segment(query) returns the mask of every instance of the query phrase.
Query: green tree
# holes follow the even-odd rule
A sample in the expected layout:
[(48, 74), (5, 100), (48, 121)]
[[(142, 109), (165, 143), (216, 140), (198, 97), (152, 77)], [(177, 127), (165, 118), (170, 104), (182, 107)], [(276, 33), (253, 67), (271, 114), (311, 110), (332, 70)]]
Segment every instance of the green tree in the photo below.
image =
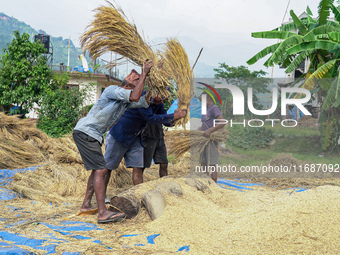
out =
[(90, 86), (81, 89), (78, 87), (70, 87), (67, 85), (70, 77), (70, 73), (65, 72), (63, 73), (54, 73), (52, 83), (56, 89), (48, 91), (43, 97), (41, 103), (41, 108), (37, 110), (39, 114), (39, 121), (37, 127), (50, 136), (54, 137), (58, 137), (71, 132), (85, 109), (91, 107), (83, 107), (85, 101), (89, 95), (89, 93), (93, 88)]
[[(310, 59), (310, 64), (305, 75), (305, 79), (302, 87), (311, 90), (315, 93), (322, 104), (320, 122), (320, 128), (322, 139), (322, 144), (324, 149), (333, 148), (337, 145), (337, 141), (340, 134), (340, 112), (339, 108), (340, 104), (340, 84), (339, 79), (340, 49), (340, 14), (339, 7), (333, 4), (334, 0), (321, 0), (319, 4), (318, 11), (319, 17), (313, 20), (311, 11), (307, 5), (307, 17), (300, 20), (292, 10), (290, 12), (293, 22), (282, 26), (271, 31), (251, 33), (254, 38), (278, 39), (282, 41), (267, 47), (248, 60), (248, 64), (253, 64), (265, 56), (271, 55), (264, 64), (266, 66), (273, 66), (276, 64), (286, 68), (286, 73), (292, 72), (304, 61)], [(329, 19), (331, 11), (334, 15), (334, 21)], [(333, 78), (331, 81), (324, 78)]]
[(44, 48), (42, 44), (37, 42), (30, 42), (28, 34), (24, 33), (20, 35), (19, 31), (14, 31), (14, 38), (4, 50), (1, 60), (3, 67), (0, 71), (0, 104), (4, 106), (7, 110), (12, 105), (18, 105), (23, 112), (27, 112), (32, 109), (34, 103), (40, 104), (42, 96), (51, 88), (51, 71), (48, 67), (46, 57), (43, 56)]
[[(214, 69), (215, 73), (215, 78), (225, 80), (229, 84), (235, 85), (241, 89), (244, 95), (247, 95), (247, 90), (250, 86), (253, 90), (253, 104), (255, 108), (260, 110), (264, 106), (262, 106), (258, 97), (258, 93), (269, 93), (268, 87), (269, 83), (269, 79), (264, 77), (267, 73), (262, 70), (258, 71), (251, 71), (246, 67), (242, 65), (237, 67), (229, 66), (224, 63), (220, 63), (218, 68)], [(222, 109), (222, 113), (224, 117), (231, 116), (233, 111), (232, 104), (232, 96), (228, 90), (222, 89), (218, 91), (221, 98), (223, 107)], [(246, 110), (246, 115), (250, 118), (251, 113)], [(248, 109), (246, 105), (244, 109)]]

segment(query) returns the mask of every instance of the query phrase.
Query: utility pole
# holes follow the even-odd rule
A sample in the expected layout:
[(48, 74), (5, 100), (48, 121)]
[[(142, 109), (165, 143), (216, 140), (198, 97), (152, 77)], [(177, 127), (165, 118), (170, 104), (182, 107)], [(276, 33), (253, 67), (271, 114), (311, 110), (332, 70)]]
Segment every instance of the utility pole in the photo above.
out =
[(70, 70), (69, 66), (70, 68), (70, 40), (71, 36), (69, 36), (68, 52), (68, 57), (67, 68), (67, 72), (71, 71)]

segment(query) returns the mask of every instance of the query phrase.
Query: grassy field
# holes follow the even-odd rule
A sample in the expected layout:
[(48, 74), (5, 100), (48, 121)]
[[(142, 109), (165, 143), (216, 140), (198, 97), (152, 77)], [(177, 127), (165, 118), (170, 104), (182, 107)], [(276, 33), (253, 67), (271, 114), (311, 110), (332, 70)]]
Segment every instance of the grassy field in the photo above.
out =
[(292, 128), (287, 128), (280, 126), (265, 128), (274, 132), (275, 136), (275, 142), (273, 145), (262, 148), (257, 148), (253, 150), (246, 150), (238, 148), (235, 146), (228, 145), (228, 141), (225, 146), (230, 149), (236, 156), (221, 157), (221, 164), (248, 165), (254, 165), (267, 164), (281, 153), (287, 153), (292, 155), (295, 159), (310, 163), (321, 164), (332, 164), (339, 163), (339, 152), (329, 152), (325, 153), (322, 151), (319, 132), (316, 127), (309, 127), (299, 126)]

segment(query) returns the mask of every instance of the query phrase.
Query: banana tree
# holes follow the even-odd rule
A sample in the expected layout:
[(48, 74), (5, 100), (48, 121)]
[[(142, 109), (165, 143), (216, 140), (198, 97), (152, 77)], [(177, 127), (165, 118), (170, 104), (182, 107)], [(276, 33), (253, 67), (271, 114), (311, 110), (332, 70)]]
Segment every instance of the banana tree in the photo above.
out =
[[(340, 75), (339, 69), (340, 63), (340, 7), (333, 4), (334, 0), (321, 0), (318, 9), (318, 19), (312, 19), (313, 14), (307, 5), (307, 17), (299, 19), (292, 9), (290, 15), (293, 21), (269, 31), (251, 33), (254, 38), (277, 39), (281, 41), (267, 47), (255, 55), (246, 62), (250, 65), (255, 63), (260, 59), (269, 56), (264, 65), (268, 67), (276, 64), (286, 68), (286, 73), (293, 72), (304, 61), (309, 59), (310, 63), (302, 87), (310, 90), (317, 91), (321, 107), (320, 127), (323, 149), (334, 149), (337, 143), (340, 133), (340, 82), (338, 82)], [(334, 21), (329, 19), (331, 12), (334, 14)], [(327, 82), (326, 78), (333, 78), (331, 82)]]

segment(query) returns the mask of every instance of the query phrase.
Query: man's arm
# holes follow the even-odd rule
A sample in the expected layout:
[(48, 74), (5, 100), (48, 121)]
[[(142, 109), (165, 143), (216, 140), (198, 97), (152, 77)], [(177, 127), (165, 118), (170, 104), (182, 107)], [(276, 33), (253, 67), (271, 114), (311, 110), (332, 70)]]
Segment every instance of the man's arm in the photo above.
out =
[(155, 124), (159, 123), (167, 125), (172, 125), (173, 121), (176, 119), (182, 118), (185, 116), (186, 112), (185, 110), (177, 110), (172, 114), (155, 114), (153, 113), (151, 108), (146, 108), (148, 109), (139, 108), (141, 109), (137, 109), (141, 112), (140, 113), (144, 119), (146, 121), (150, 124)]
[(146, 60), (146, 63), (144, 63), (143, 69), (139, 79), (135, 87), (131, 93), (129, 99), (130, 102), (138, 102), (142, 94), (145, 82), (145, 80), (148, 74), (153, 66), (153, 62), (150, 60), (151, 61)]
[(149, 102), (151, 101), (148, 101), (145, 95), (141, 97), (138, 102), (132, 102), (129, 104), (128, 105), (127, 109), (128, 108), (139, 108), (143, 107), (144, 108), (148, 108), (149, 106)]
[[(212, 133), (218, 130), (223, 128), (226, 125), (224, 124), (216, 124), (215, 127), (212, 127), (206, 130), (203, 135), (205, 137), (209, 137), (211, 134)], [(223, 119), (222, 115), (220, 115), (215, 118), (217, 119)]]

